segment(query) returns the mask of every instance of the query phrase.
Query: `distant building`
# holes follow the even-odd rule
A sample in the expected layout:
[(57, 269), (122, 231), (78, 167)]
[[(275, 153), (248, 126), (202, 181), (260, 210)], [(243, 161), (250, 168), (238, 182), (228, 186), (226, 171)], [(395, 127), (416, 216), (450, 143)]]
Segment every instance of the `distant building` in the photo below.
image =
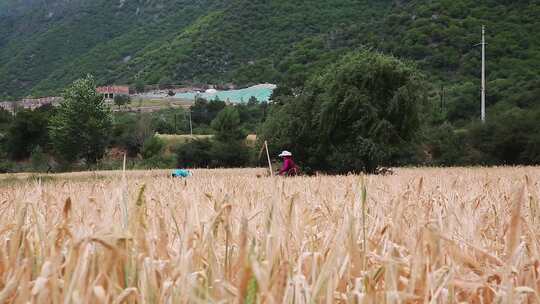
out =
[(12, 113), (15, 113), (16, 109), (27, 109), (32, 110), (47, 105), (57, 106), (63, 99), (62, 97), (44, 97), (42, 98), (25, 98), (21, 100), (17, 101), (8, 101), (0, 102), (0, 107)]
[(62, 97), (44, 97), (42, 98), (27, 98), (20, 100), (18, 106), (19, 106), (26, 109), (30, 109), (32, 110), (40, 107), (46, 105), (51, 105), (55, 106), (59, 104), (63, 99)]
[(130, 94), (129, 90), (129, 86), (103, 86), (101, 87), (97, 87), (96, 89), (98, 93), (103, 94), (104, 98), (109, 101), (113, 100), (115, 95), (128, 95)]
[(15, 105), (15, 101), (4, 101), (0, 102), (0, 108), (1, 108), (12, 113), (14, 112)]

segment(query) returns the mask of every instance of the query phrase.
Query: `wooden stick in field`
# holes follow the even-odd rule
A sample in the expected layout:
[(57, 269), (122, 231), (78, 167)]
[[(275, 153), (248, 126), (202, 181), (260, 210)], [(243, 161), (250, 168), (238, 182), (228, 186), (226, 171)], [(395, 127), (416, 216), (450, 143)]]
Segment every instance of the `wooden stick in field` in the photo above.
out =
[(123, 161), (122, 176), (125, 181), (126, 175), (126, 153), (124, 153), (123, 157)]
[(271, 162), (270, 158), (269, 153), (267, 142), (265, 139), (265, 146), (267, 157), (269, 167), (271, 176), (273, 177), (274, 175)]

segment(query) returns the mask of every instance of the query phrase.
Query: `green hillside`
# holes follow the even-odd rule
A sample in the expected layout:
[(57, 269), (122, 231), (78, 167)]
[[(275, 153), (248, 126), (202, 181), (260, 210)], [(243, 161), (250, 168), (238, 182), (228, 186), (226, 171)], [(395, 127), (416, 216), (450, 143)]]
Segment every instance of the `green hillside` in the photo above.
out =
[(0, 86), (3, 97), (16, 97), (26, 95), (40, 95), (53, 93), (71, 81), (89, 72), (95, 73), (103, 84), (112, 81), (116, 78), (111, 76), (111, 69), (144, 48), (160, 39), (166, 39), (171, 30), (180, 31), (204, 12), (207, 1), (110, 1), (106, 0), (88, 1), (68, 1), (56, 0), (47, 5), (42, 1), (36, 1), (23, 9), (15, 10), (0, 19)]
[(0, 20), (0, 94), (3, 98), (56, 93), (69, 82), (87, 73), (94, 73), (99, 83), (132, 83), (138, 80), (154, 84), (194, 82), (250, 84), (263, 81), (284, 83), (290, 86), (301, 86), (308, 77), (352, 50), (369, 47), (413, 61), (424, 71), (433, 87), (433, 98), (443, 91), (443, 105), (451, 121), (466, 119), (478, 111), (480, 51), (475, 45), (480, 41), (481, 24), (487, 25), (488, 55), (488, 104), (493, 105), (502, 102), (526, 108), (538, 100), (540, 74), (540, 1), (472, 0), (413, 1), (369, 0), (317, 0), (295, 1), (238, 0), (216, 1), (207, 0), (115, 1), (26, 1), (28, 6), (20, 7), (21, 1), (0, 1), (0, 8), (5, 14)]

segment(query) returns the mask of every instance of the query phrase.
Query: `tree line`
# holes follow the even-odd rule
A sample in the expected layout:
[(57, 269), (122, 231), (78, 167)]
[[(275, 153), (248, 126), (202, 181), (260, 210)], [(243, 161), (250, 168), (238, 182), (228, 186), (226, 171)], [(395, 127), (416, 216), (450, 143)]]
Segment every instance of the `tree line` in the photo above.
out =
[(312, 172), (318, 171), (338, 173), (357, 172), (375, 172), (379, 166), (454, 166), (537, 165), (540, 159), (539, 125), (540, 111), (540, 91), (537, 86), (522, 83), (524, 89), (509, 96), (500, 96), (496, 103), (492, 97), (497, 94), (497, 87), (491, 90), (491, 106), (488, 110), (486, 123), (481, 123), (479, 117), (479, 89), (475, 87), (476, 93), (445, 105), (428, 76), (414, 63), (365, 49), (345, 56), (319, 73), (313, 73), (303, 82), (287, 82), (274, 92), (272, 107), (268, 119), (262, 124), (260, 137), (268, 140), (272, 151), (276, 152), (285, 147), (295, 151), (305, 169)]
[[(264, 118), (268, 105), (253, 98), (242, 104), (231, 106), (218, 99), (213, 100), (197, 99), (189, 111), (179, 108), (167, 108), (151, 113), (143, 113), (113, 112), (104, 102), (102, 95), (96, 92), (96, 84), (92, 75), (74, 82), (63, 92), (63, 101), (57, 108), (49, 105), (32, 110), (28, 109), (18, 110), (14, 115), (4, 110), (0, 110), (0, 172), (35, 171), (47, 171), (52, 172), (93, 169), (117, 169), (121, 167), (121, 156), (126, 153), (131, 168), (170, 168), (179, 166), (184, 167), (226, 167), (256, 165), (250, 145), (245, 142), (246, 135), (255, 133), (257, 127)], [(183, 142), (169, 142), (156, 134), (185, 135), (193, 129), (194, 139), (189, 138)], [(198, 139), (200, 134), (213, 135), (212, 139)], [(189, 115), (192, 115), (192, 126), (189, 125)]]
[[(190, 109), (194, 134), (214, 135), (171, 142), (154, 134), (190, 134), (188, 114), (184, 109), (167, 109), (154, 113), (112, 113), (95, 90), (95, 80), (90, 76), (76, 81), (65, 90), (63, 103), (57, 108), (48, 106), (33, 110), (21, 110), (14, 116), (0, 111), (0, 152), (3, 160), (0, 169), (4, 171), (29, 170), (66, 170), (93, 168), (109, 169), (120, 168), (119, 158), (115, 154), (127, 152), (131, 167), (145, 168), (200, 167), (240, 167), (261, 165), (259, 150), (263, 141), (267, 141), (272, 155), (283, 149), (291, 150), (304, 172), (348, 173), (353, 172), (375, 172), (381, 167), (403, 166), (506, 165), (535, 165), (540, 159), (540, 142), (539, 131), (540, 106), (537, 102), (540, 92), (535, 88), (509, 99), (503, 99), (488, 109), (488, 121), (483, 125), (477, 117), (453, 116), (478, 102), (473, 97), (452, 109), (440, 102), (439, 96), (433, 94), (432, 84), (414, 63), (368, 49), (362, 49), (347, 54), (320, 72), (313, 73), (304, 81), (283, 81), (274, 92), (271, 103), (260, 102), (255, 99), (235, 105), (227, 105), (224, 101), (198, 99)], [(259, 141), (254, 145), (246, 142), (245, 136), (256, 132)]]

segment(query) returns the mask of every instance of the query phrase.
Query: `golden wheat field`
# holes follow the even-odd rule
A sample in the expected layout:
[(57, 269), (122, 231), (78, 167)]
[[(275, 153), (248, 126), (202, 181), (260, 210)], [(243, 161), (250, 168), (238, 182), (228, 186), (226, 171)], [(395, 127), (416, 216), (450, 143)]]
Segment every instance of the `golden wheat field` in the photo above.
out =
[(540, 168), (455, 169), (398, 169), (390, 176), (326, 176), (283, 178), (264, 177), (264, 170), (196, 170), (194, 176), (184, 180), (170, 178), (167, 171), (153, 171), (67, 174), (41, 177), (18, 175), (0, 177), (0, 303), (461, 303), (539, 303)]

